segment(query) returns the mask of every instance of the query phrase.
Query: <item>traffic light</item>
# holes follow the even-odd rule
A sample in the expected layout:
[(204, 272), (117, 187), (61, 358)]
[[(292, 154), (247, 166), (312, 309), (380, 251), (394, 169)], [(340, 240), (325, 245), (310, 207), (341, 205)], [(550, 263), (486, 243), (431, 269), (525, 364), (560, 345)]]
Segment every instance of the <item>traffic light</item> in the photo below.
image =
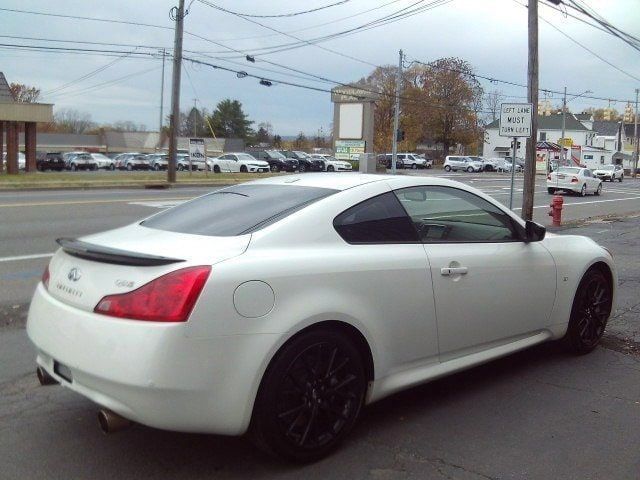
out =
[(405, 134), (404, 130), (402, 130), (398, 129), (396, 133), (396, 139), (397, 141), (401, 141), (405, 140)]

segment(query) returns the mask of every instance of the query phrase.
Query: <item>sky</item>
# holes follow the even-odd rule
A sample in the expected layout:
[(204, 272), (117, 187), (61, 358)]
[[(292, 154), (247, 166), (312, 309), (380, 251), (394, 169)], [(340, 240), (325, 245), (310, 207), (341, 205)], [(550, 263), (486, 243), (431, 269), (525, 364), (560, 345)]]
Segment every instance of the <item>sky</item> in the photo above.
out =
[[(259, 49), (297, 41), (268, 29), (275, 29), (304, 40), (348, 30), (408, 7), (429, 5), (434, 0), (346, 0), (332, 7), (293, 17), (255, 18), (240, 17), (214, 8), (198, 0), (186, 0), (190, 8), (185, 20), (184, 56), (275, 80), (270, 88), (260, 85), (258, 78), (237, 78), (237, 74), (183, 61), (180, 102), (183, 111), (196, 104), (211, 111), (224, 98), (238, 99), (251, 120), (271, 123), (274, 134), (294, 135), (301, 131), (310, 136), (330, 129), (333, 107), (328, 93), (288, 86), (277, 81), (294, 82), (328, 91), (333, 85), (277, 66), (273, 63), (342, 83), (354, 82), (372, 71), (375, 65), (397, 64), (399, 48), (407, 54), (407, 59), (429, 62), (442, 57), (457, 56), (469, 62), (477, 74), (526, 85), (527, 71), (527, 11), (522, 0), (450, 0), (409, 18), (325, 42), (277, 53), (261, 54)], [(97, 124), (129, 120), (156, 131), (159, 123), (162, 56), (137, 56), (139, 52), (158, 52), (161, 47), (172, 51), (174, 34), (170, 11), (176, 2), (160, 0), (111, 0), (104, 2), (69, 0), (2, 0), (0, 8), (108, 19), (157, 25), (162, 28), (82, 20), (4, 11), (0, 11), (0, 60), (0, 67), (9, 81), (37, 86), (44, 92), (40, 101), (54, 104), (54, 111), (65, 107), (88, 113)], [(566, 86), (570, 93), (594, 92), (590, 96), (635, 100), (635, 89), (640, 87), (640, 52), (617, 39), (554, 10), (540, 1), (540, 87), (560, 91)], [(278, 15), (329, 5), (339, 0), (273, 0), (266, 2), (243, 0), (215, 0), (208, 2), (241, 14)], [(635, 0), (580, 0), (616, 26), (629, 33), (640, 36), (640, 11)], [(501, 90), (507, 101), (526, 102), (525, 88), (482, 81), (485, 91)], [(13, 44), (109, 50), (115, 52), (86, 54), (18, 49)], [(572, 111), (606, 107), (609, 101), (577, 98), (568, 103)], [(169, 113), (172, 64), (168, 58), (165, 71), (164, 112)], [(623, 74), (592, 54), (596, 53), (628, 74)], [(561, 104), (560, 94), (549, 95), (552, 105)], [(611, 102), (611, 106), (622, 112), (626, 103)], [(591, 53), (561, 34), (557, 28), (587, 48)], [(244, 54), (254, 54), (255, 63), (246, 62)], [(79, 42), (101, 42), (121, 45), (88, 44)]]

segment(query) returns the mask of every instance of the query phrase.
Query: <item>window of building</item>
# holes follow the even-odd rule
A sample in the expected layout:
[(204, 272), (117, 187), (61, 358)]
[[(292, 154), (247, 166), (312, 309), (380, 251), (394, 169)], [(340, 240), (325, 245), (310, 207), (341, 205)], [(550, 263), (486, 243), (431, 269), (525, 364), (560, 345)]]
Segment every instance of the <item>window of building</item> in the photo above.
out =
[(542, 141), (546, 141), (547, 139), (547, 133), (545, 132), (540, 132), (540, 139), (538, 140)]

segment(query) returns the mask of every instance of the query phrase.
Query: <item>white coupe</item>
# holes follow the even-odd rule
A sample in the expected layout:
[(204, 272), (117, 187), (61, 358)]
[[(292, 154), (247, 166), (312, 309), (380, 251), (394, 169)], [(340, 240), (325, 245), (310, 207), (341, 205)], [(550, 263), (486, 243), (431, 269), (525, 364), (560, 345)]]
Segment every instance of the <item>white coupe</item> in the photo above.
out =
[(545, 227), (524, 221), (489, 196), (462, 183), (431, 177), (346, 174), (304, 174), (264, 179), (218, 190), (123, 228), (75, 239), (58, 239), (60, 245), (35, 292), (29, 311), (27, 331), (37, 350), (38, 375), (42, 384), (58, 383), (100, 404), (99, 421), (105, 432), (116, 431), (132, 421), (167, 430), (238, 435), (250, 431), (258, 446), (292, 461), (312, 461), (325, 456), (347, 436), (365, 405), (404, 389), (551, 340), (562, 339), (570, 350), (583, 355), (598, 346), (614, 304), (617, 276), (610, 252), (582, 236), (545, 234)]
[(247, 153), (240, 152), (238, 153), (227, 153), (215, 158), (207, 160), (207, 169), (216, 173), (225, 172), (270, 172), (269, 163), (263, 160), (259, 160)]
[(352, 167), (351, 163), (343, 160), (339, 160), (332, 156), (327, 154), (312, 154), (310, 159), (322, 160), (324, 163), (324, 170), (328, 172), (348, 171), (352, 171)]
[(603, 181), (595, 176), (589, 169), (578, 167), (560, 167), (547, 175), (547, 187), (549, 195), (561, 191), (578, 194), (584, 197), (587, 193), (591, 193), (597, 196), (601, 194)]

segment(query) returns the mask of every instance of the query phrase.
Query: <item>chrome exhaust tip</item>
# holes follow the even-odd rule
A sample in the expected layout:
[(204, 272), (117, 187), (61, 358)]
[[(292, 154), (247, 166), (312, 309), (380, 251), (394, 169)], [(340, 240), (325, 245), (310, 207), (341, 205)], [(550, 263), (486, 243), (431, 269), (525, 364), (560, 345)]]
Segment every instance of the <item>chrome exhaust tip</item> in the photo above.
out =
[(129, 420), (108, 409), (101, 409), (98, 413), (98, 420), (100, 428), (104, 434), (109, 434), (114, 433), (127, 428), (133, 423)]
[(36, 370), (36, 374), (39, 381), (40, 385), (45, 386), (58, 384), (59, 382), (54, 378), (42, 367), (38, 366)]

